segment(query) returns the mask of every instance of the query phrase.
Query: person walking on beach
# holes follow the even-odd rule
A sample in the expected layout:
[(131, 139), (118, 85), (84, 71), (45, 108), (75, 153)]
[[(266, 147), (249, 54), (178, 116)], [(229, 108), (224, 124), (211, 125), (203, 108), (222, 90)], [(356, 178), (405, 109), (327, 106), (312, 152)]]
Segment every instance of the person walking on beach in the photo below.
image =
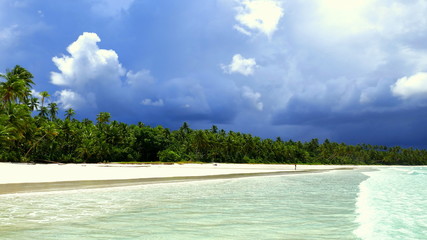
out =
[(297, 164), (295, 164), (295, 171), (297, 168)]

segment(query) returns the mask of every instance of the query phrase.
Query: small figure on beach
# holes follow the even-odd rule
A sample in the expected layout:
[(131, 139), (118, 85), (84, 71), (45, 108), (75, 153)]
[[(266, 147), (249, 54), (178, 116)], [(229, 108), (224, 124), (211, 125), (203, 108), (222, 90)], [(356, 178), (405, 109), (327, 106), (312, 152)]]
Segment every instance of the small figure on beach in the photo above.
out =
[(297, 168), (297, 164), (295, 164), (295, 171)]

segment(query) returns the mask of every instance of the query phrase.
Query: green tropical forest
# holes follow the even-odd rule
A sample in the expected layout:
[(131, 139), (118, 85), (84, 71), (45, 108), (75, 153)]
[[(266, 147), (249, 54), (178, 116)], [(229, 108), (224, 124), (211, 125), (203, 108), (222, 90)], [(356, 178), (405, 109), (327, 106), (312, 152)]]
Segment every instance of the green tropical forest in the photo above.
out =
[(66, 110), (64, 116), (58, 116), (59, 104), (47, 100), (51, 97), (48, 92), (41, 92), (40, 97), (32, 95), (33, 75), (23, 67), (18, 65), (0, 76), (0, 161), (5, 162), (66, 163), (132, 162), (196, 162), (302, 164), (340, 164), (423, 165), (427, 164), (427, 151), (421, 149), (381, 146), (374, 146), (366, 144), (348, 145), (327, 140), (322, 143), (317, 139), (305, 142), (277, 139), (264, 139), (244, 133), (223, 130), (213, 125), (211, 129), (201, 130), (192, 129), (185, 121), (178, 130), (172, 131), (161, 126), (151, 127), (140, 122), (136, 124), (127, 124), (111, 120), (111, 114), (102, 111), (97, 115), (96, 122), (86, 119), (80, 121), (74, 118), (75, 113), (73, 109)]

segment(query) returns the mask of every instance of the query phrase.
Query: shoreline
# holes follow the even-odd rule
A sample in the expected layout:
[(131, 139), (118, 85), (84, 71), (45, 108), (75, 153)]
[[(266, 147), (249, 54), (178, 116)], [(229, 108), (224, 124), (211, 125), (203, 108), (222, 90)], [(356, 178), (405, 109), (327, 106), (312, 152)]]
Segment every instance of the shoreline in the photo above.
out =
[(308, 173), (316, 173), (334, 170), (349, 170), (359, 168), (369, 168), (372, 166), (338, 165), (297, 165), (297, 170), (294, 170), (295, 165), (244, 164), (195, 164), (151, 165), (146, 164), (142, 165), (102, 164), (34, 164), (12, 163), (0, 163), (0, 194), (26, 193), (83, 189), (105, 188), (116, 187), (163, 183), (173, 183), (180, 182), (240, 178), (245, 177), (268, 176)]
[[(38, 182), (16, 183), (10, 183), (0, 184), (0, 195), (4, 194), (27, 193), (61, 191), (84, 189), (112, 188), (117, 187), (121, 187), (143, 185), (151, 184), (174, 183), (195, 181), (216, 180), (263, 176), (275, 176), (299, 174), (310, 173), (317, 173), (329, 171), (330, 170), (304, 170), (300, 171), (288, 171), (272, 172), (250, 173), (239, 173), (233, 174), (211, 175), (195, 176), (175, 177), (148, 178), (128, 179), (95, 180), (64, 181), (52, 182)], [(337, 170), (344, 170), (345, 169), (336, 169)]]

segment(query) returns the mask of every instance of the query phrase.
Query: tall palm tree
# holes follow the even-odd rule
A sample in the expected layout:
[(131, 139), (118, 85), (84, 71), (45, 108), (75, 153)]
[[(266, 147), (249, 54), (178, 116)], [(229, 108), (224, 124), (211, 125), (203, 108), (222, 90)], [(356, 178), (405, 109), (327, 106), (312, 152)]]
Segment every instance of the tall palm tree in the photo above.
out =
[(49, 93), (46, 91), (42, 91), (41, 93), (40, 91), (40, 96), (42, 97), (41, 101), (42, 105), (41, 105), (43, 108), (45, 99), (50, 97)]
[(29, 101), (28, 105), (31, 111), (34, 111), (39, 109), (39, 103), (38, 98), (34, 97), (32, 97)]
[(43, 106), (40, 108), (39, 114), (38, 114), (41, 118), (46, 119), (47, 119), (48, 113), (48, 108)]
[(188, 123), (186, 122), (184, 122), (180, 128), (179, 131), (183, 133), (184, 134), (188, 134), (192, 131), (191, 130)]
[(57, 103), (53, 102), (51, 104), (50, 102), (48, 106), (49, 108), (49, 112), (51, 120), (55, 120), (57, 118), (57, 114), (58, 110)]
[(216, 125), (212, 125), (211, 130), (211, 132), (215, 134), (218, 133), (218, 127)]
[(70, 109), (66, 110), (65, 114), (66, 120), (70, 120), (72, 116), (76, 115), (75, 114), (75, 112), (72, 108), (68, 108)]

